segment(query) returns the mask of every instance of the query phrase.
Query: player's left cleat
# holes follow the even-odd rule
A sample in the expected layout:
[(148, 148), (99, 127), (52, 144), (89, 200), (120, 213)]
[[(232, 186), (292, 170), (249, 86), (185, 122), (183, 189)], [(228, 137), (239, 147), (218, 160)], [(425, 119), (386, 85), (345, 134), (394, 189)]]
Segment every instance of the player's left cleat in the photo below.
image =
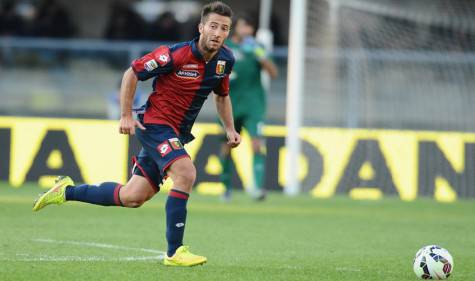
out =
[(255, 200), (258, 201), (263, 201), (265, 200), (267, 195), (266, 196), (266, 192), (262, 192), (257, 196), (256, 195)]
[(266, 199), (267, 195), (266, 191), (263, 189), (254, 189), (254, 190), (251, 194), (252, 198), (256, 201), (264, 201)]
[(207, 262), (207, 258), (203, 256), (196, 255), (191, 253), (188, 246), (180, 246), (172, 257), (165, 256), (164, 259), (163, 263), (166, 265), (171, 266), (181, 266), (186, 267), (198, 265), (201, 265)]
[(74, 186), (74, 183), (70, 177), (66, 176), (59, 176), (55, 181), (55, 185), (51, 189), (44, 193), (39, 195), (39, 197), (34, 201), (33, 211), (37, 211), (51, 204), (61, 204), (66, 201), (65, 194), (65, 190), (67, 186)]

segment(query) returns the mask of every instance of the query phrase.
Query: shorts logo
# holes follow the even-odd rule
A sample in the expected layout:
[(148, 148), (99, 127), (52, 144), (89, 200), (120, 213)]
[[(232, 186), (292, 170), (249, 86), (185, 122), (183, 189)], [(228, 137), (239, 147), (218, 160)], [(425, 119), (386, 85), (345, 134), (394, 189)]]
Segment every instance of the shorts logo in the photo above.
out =
[(161, 156), (163, 157), (165, 156), (173, 150), (171, 148), (167, 141), (163, 141), (160, 145), (159, 144), (157, 148)]
[(173, 150), (176, 150), (183, 149), (183, 146), (178, 138), (172, 138), (167, 140), (169, 141), (169, 142)]
[(178, 70), (176, 73), (177, 76), (186, 78), (195, 79), (199, 77), (200, 75), (201, 74), (197, 71), (191, 70)]
[(220, 60), (218, 60), (216, 67), (216, 74), (220, 75), (223, 74), (224, 74), (225, 70), (226, 61)]
[(158, 66), (157, 62), (153, 59), (148, 61), (144, 64), (145, 69), (149, 72), (150, 72), (157, 68)]

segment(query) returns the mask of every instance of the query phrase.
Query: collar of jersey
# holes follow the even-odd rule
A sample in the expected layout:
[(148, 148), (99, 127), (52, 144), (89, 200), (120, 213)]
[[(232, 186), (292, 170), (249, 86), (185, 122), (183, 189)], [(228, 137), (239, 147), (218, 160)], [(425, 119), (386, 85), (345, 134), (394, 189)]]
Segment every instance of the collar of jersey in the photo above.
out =
[[(199, 40), (199, 37), (195, 37), (191, 42), (191, 47), (193, 55), (199, 60), (205, 62), (203, 55), (202, 55), (198, 49), (197, 45)], [(208, 63), (214, 60), (216, 60), (221, 52), (221, 47), (212, 59), (208, 61)]]

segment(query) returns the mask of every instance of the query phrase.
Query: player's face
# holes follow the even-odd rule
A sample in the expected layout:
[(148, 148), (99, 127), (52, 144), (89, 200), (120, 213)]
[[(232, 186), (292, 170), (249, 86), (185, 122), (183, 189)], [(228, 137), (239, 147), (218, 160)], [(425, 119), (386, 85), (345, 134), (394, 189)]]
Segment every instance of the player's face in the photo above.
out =
[(234, 28), (234, 33), (241, 38), (244, 38), (249, 36), (253, 36), (254, 32), (254, 30), (253, 26), (248, 24), (245, 20), (241, 19), (238, 19)]
[(213, 52), (219, 49), (224, 44), (224, 40), (228, 37), (230, 31), (231, 25), (231, 20), (229, 17), (223, 16), (213, 13), (212, 13), (207, 16), (204, 23), (200, 23), (199, 27), (200, 37), (200, 43), (203, 49), (208, 52)]

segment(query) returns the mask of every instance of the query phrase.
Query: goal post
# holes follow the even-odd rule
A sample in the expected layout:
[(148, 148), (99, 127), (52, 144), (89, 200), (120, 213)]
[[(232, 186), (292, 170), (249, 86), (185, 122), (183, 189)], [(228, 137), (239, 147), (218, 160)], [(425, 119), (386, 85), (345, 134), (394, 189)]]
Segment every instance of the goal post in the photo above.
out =
[(299, 133), (302, 122), (302, 99), (304, 87), (303, 82), (304, 71), (305, 49), (306, 19), (306, 12), (307, 0), (292, 0), (290, 10), (289, 46), (288, 50), (288, 65), (286, 111), (286, 125), (287, 129), (286, 144), (286, 174), (285, 193), (292, 196), (298, 194), (300, 189), (300, 185), (298, 177), (299, 165), (299, 159), (301, 148)]

